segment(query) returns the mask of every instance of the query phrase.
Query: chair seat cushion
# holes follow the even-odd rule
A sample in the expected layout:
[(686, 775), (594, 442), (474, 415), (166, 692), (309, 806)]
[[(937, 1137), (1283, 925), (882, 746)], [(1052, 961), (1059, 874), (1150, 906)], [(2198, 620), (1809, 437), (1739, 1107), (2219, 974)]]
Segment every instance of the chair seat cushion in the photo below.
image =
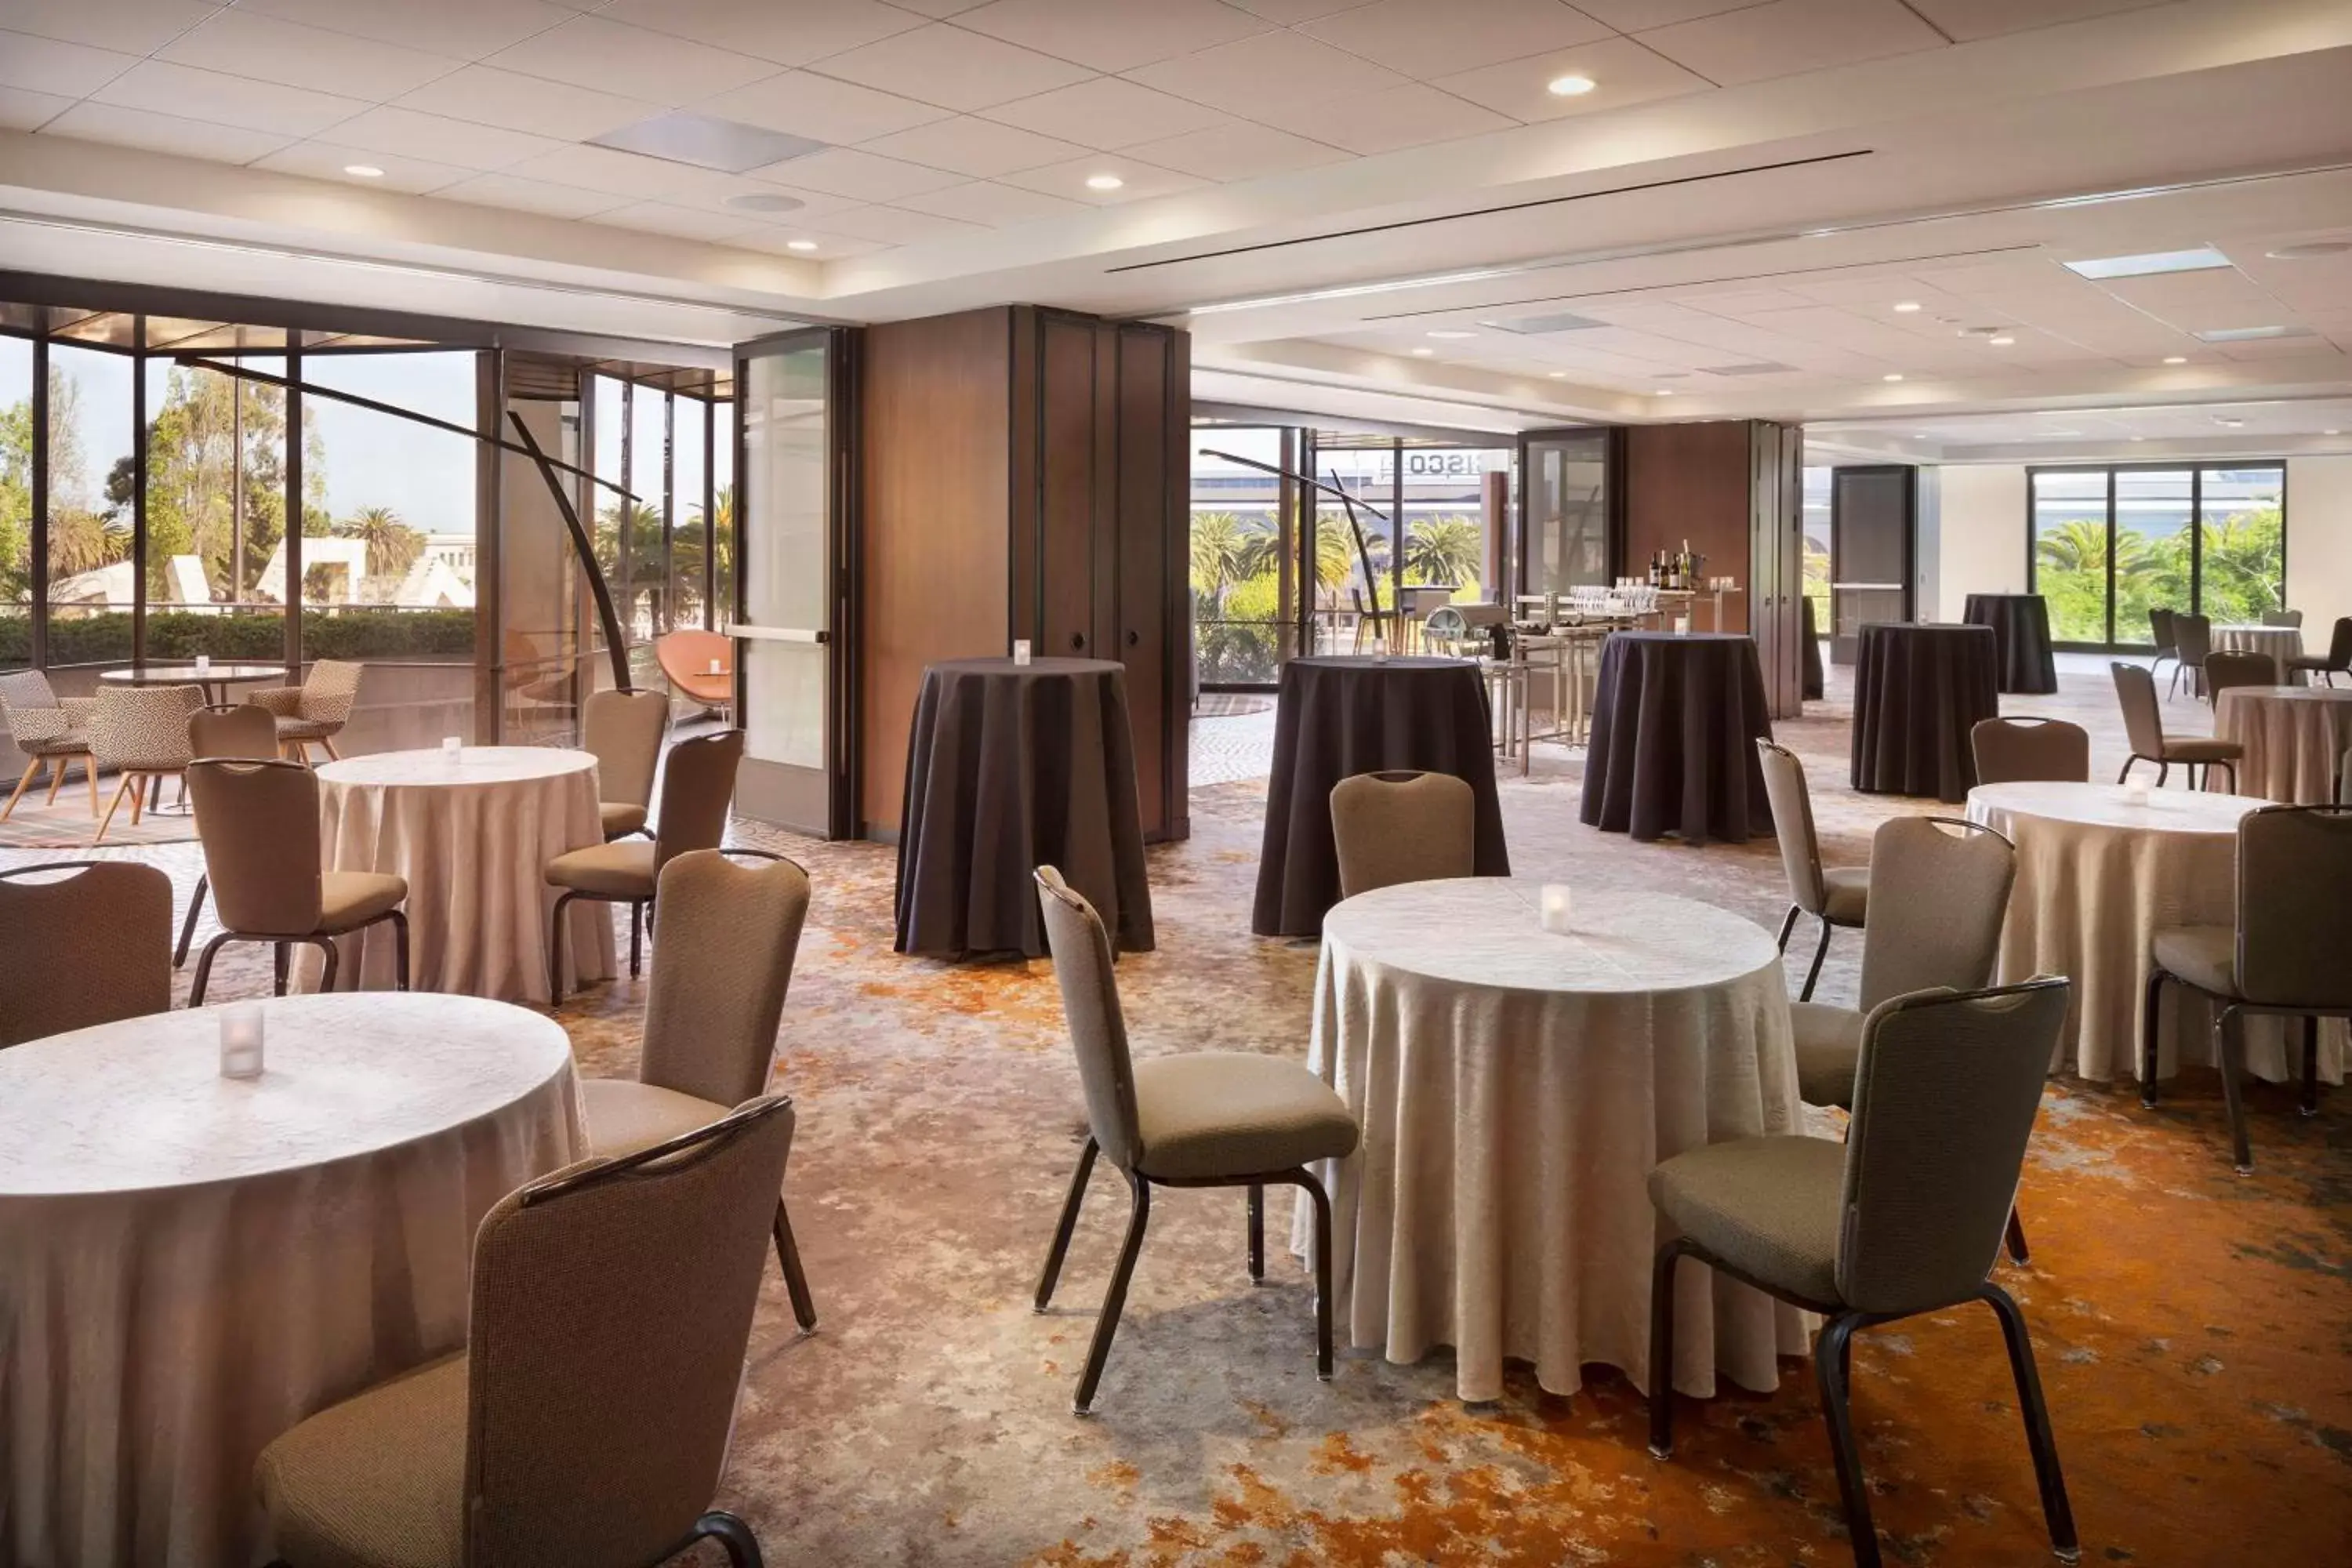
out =
[(54, 736), (32, 739), (20, 736), (16, 738), (18, 749), (27, 755), (41, 757), (86, 755), (91, 749), (90, 736), (86, 730), (72, 730)]
[(1836, 1142), (1801, 1136), (1770, 1136), (1714, 1144), (1673, 1157), (1652, 1170), (1648, 1188), (1658, 1211), (1682, 1234), (1753, 1279), (1820, 1306), (1838, 1305), (1836, 1277), (1845, 1147)]
[(1869, 883), (1868, 867), (1826, 868), (1823, 872), (1826, 896), (1822, 915), (1832, 922), (1858, 925), (1865, 921)]
[(277, 734), (281, 741), (299, 739), (310, 740), (329, 738), (340, 733), (344, 727), (343, 721), (312, 719), (297, 716), (278, 715), (276, 719)]
[(2182, 739), (2167, 738), (2160, 761), (2199, 762), (2240, 760), (2244, 749), (2239, 742), (2221, 740), (2195, 738)]
[(321, 874), (321, 931), (331, 933), (352, 930), (397, 908), (406, 899), (408, 889), (404, 879), (397, 875), (352, 871), (326, 871)]
[(635, 1079), (589, 1079), (581, 1081), (580, 1088), (592, 1154), (597, 1157), (615, 1157), (635, 1152), (708, 1125), (729, 1114), (730, 1107)]
[(2239, 994), (2235, 973), (2235, 931), (2230, 927), (2200, 926), (2159, 928), (2151, 934), (2152, 954), (2156, 965), (2191, 985), (2215, 996), (2234, 997)]
[(1133, 1068), (1141, 1151), (1136, 1166), (1144, 1175), (1166, 1179), (1217, 1178), (1282, 1171), (1318, 1160), (1341, 1158), (1355, 1151), (1358, 1126), (1339, 1096), (1316, 1075), (1290, 1060), (1250, 1053), (1206, 1052), (1135, 1060)]
[(1862, 1041), (1864, 1014), (1854, 1010), (1821, 1004), (1791, 1002), (1790, 1008), (1801, 1099), (1809, 1104), (1850, 1109)]
[(548, 883), (585, 893), (621, 899), (650, 899), (656, 890), (656, 845), (650, 841), (634, 838), (573, 850), (553, 858), (546, 867), (545, 877)]
[(461, 1351), (317, 1413), (268, 1444), (256, 1465), (255, 1484), (271, 1521), (278, 1557), (305, 1568), (462, 1568), (464, 1473), (467, 1422), (467, 1360)]
[(635, 832), (646, 826), (647, 809), (645, 805), (600, 801), (599, 808), (604, 835), (608, 839), (618, 836)]

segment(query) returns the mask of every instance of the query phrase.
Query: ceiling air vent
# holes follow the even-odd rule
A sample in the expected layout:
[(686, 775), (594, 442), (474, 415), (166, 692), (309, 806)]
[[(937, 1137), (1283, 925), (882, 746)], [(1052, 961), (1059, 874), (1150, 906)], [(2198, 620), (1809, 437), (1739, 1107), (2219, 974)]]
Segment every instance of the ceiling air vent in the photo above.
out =
[(1722, 376), (1748, 376), (1790, 372), (1794, 367), (1783, 363), (1769, 362), (1756, 362), (1724, 365), (1697, 367), (1706, 374)]
[(711, 116), (678, 111), (656, 116), (592, 138), (593, 144), (667, 161), (725, 172), (740, 174), (823, 150), (824, 142)]

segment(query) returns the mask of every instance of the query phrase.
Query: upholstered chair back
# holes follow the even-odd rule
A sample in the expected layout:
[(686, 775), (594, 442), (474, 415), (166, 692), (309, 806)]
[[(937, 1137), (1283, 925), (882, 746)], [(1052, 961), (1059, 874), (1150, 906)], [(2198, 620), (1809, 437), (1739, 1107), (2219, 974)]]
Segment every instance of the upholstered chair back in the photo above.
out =
[(0, 931), (6, 931), (5, 963), (0, 962), (0, 1047), (133, 1016), (170, 1010), (173, 893), (169, 877), (153, 867), (125, 861), (47, 862), (0, 871)]
[(1769, 741), (1759, 739), (1757, 744), (1775, 830), (1792, 902), (1810, 914), (1822, 915), (1826, 905), (1827, 892), (1803, 763), (1792, 752)]
[(583, 747), (597, 758), (598, 798), (604, 803), (639, 806), (648, 805), (670, 708), (667, 695), (658, 691), (606, 689), (591, 693), (583, 708)]
[(2089, 780), (2090, 743), (2086, 730), (2062, 720), (2001, 717), (1979, 721), (1971, 730), (1971, 745), (1979, 784), (2042, 781), (2081, 783)]
[(1041, 867), (1035, 870), (1048, 944), (1079, 1069), (1091, 1131), (1103, 1154), (1122, 1169), (1131, 1169), (1140, 1152), (1139, 1121), (1129, 1041), (1116, 986), (1110, 942), (1097, 913), (1085, 898), (1068, 887), (1055, 868)]
[(730, 729), (677, 742), (670, 748), (664, 777), (661, 805), (656, 830), (656, 871), (676, 855), (691, 850), (717, 848), (723, 840), (738, 768), (746, 739), (740, 729)]
[(639, 1075), (644, 1082), (720, 1104), (734, 1105), (761, 1094), (766, 1088), (777, 1031), (812, 891), (803, 868), (786, 859), (739, 865), (718, 850), (703, 849), (674, 857), (657, 879), (659, 940), (655, 943)]
[(2258, 1004), (2328, 1008), (2352, 1007), (2352, 964), (2347, 962), (2344, 945), (2347, 898), (2352, 898), (2352, 808), (2346, 805), (2267, 806), (2242, 816), (2238, 829), (2238, 940), (2236, 967), (2239, 988), (2248, 1000)]
[(203, 705), (203, 692), (192, 685), (103, 689), (97, 694), (91, 722), (91, 748), (101, 767), (121, 771), (178, 773), (191, 759), (187, 718)]
[(277, 754), (276, 717), (265, 707), (248, 704), (202, 708), (187, 716), (188, 742), (192, 758), (273, 759)]
[(1467, 782), (1445, 773), (1404, 771), (1367, 773), (1342, 779), (1331, 791), (1330, 808), (1343, 898), (1399, 883), (1473, 876), (1475, 869), (1475, 794)]
[(323, 915), (317, 775), (291, 761), (206, 759), (189, 765), (188, 784), (217, 916), (224, 929), (257, 936), (301, 936), (316, 930)]
[(2153, 678), (2148, 670), (2141, 666), (2117, 661), (2111, 664), (2111, 671), (2132, 754), (2160, 759), (2164, 749), (2163, 725)]
[(2015, 867), (2014, 848), (2004, 835), (1957, 818), (1908, 816), (1888, 819), (1874, 835), (1871, 866), (1872, 911), (1864, 940), (1859, 1000), (1865, 1012), (1898, 995), (1933, 987), (1969, 991), (1988, 984), (1992, 977)]

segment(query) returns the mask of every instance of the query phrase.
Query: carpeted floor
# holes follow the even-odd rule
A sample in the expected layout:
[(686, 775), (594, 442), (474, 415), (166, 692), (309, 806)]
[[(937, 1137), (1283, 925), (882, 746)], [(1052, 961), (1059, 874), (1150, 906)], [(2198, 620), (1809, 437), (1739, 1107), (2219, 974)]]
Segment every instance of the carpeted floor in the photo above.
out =
[[(892, 954), (888, 848), (814, 843), (740, 824), (740, 837), (793, 853), (816, 881), (774, 1076), (801, 1111), (788, 1192), (823, 1325), (799, 1339), (777, 1279), (765, 1287), (723, 1503), (754, 1523), (773, 1563), (1060, 1565), (1065, 1568), (1238, 1568), (1424, 1563), (1834, 1564), (1849, 1560), (1809, 1364), (1786, 1361), (1779, 1393), (1684, 1402), (1673, 1462), (1646, 1457), (1643, 1400), (1604, 1367), (1572, 1399), (1543, 1395), (1523, 1373), (1496, 1405), (1464, 1407), (1443, 1356), (1409, 1367), (1345, 1353), (1331, 1384), (1313, 1377), (1311, 1292), (1286, 1258), (1250, 1288), (1238, 1193), (1162, 1193), (1093, 1418), (1073, 1417), (1068, 1403), (1125, 1214), (1116, 1176), (1098, 1171), (1052, 1315), (1034, 1316), (1028, 1301), (1080, 1136), (1080, 1096), (1047, 965), (960, 968)], [(2218, 1079), (2190, 1073), (2148, 1114), (2129, 1092), (2063, 1080), (2051, 1087), (2021, 1192), (2034, 1262), (2000, 1272), (2031, 1320), (2087, 1563), (2315, 1564), (2352, 1562), (2352, 1179), (2341, 1090), (2305, 1121), (2276, 1085), (2252, 1091), (2257, 1174), (2235, 1177), (2225, 1154)], [(2033, 1482), (1993, 1319), (1970, 1310), (1861, 1335), (1855, 1353), (1856, 1418), (1890, 1562), (1935, 1567), (2047, 1561)], [(1160, 951), (1123, 959), (1118, 974), (1139, 1050), (1249, 1049), (1304, 1058), (1315, 950), (1247, 934), (1264, 783), (1244, 777), (1195, 791), (1193, 839), (1151, 855)], [(1638, 886), (1688, 893), (1772, 925), (1786, 904), (1774, 846), (1634, 845), (1575, 822), (1577, 760), (1555, 750), (1502, 788), (1515, 869), (1592, 892)], [(1829, 859), (1858, 863), (1878, 819), (1930, 804), (1858, 796), (1844, 788), (1845, 709), (1832, 700), (1779, 731), (1808, 761)], [(632, 1072), (642, 990), (623, 981), (561, 1009), (588, 1073)], [(2010, 710), (2064, 712), (2095, 727), (2095, 769), (2111, 778), (2123, 752), (2104, 672), (2086, 666), (2056, 700), (2008, 700)], [(1859, 941), (1833, 944), (1822, 995), (1851, 999)], [(259, 954), (222, 970), (221, 995), (266, 990)], [(192, 845), (133, 852), (194, 881)], [(2168, 721), (2194, 731), (2204, 715), (2182, 700)]]

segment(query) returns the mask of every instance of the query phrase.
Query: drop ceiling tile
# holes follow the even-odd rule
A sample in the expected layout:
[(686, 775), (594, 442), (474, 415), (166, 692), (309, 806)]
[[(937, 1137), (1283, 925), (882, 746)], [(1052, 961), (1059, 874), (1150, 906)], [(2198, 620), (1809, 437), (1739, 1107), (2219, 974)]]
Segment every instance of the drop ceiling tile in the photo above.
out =
[(1210, 181), (1224, 182), (1255, 178), (1349, 159), (1351, 154), (1318, 142), (1254, 123), (1239, 122), (1146, 144), (1129, 150), (1136, 157)]
[[(1628, 38), (1612, 38), (1441, 78), (1433, 86), (1515, 120), (1534, 122), (1607, 110), (1709, 89), (1709, 81)], [(1549, 92), (1548, 83), (1567, 75), (1582, 75), (1597, 84), (1592, 91), (1570, 98)]]
[[(785, 225), (808, 223), (828, 214), (867, 204), (856, 199), (792, 185), (770, 175), (788, 174), (792, 164), (786, 163), (742, 178), (752, 192), (786, 195), (802, 205), (786, 212), (753, 212), (750, 215), (766, 223)], [(683, 205), (711, 205), (709, 196), (691, 200), (681, 195), (676, 199)], [(725, 205), (722, 196), (718, 205)]]
[(1467, 6), (1455, 0), (1380, 0), (1306, 25), (1302, 30), (1317, 38), (1417, 79), (1426, 79), (1612, 37), (1612, 30), (1558, 0), (1482, 0)]
[(1090, 211), (1087, 205), (1020, 187), (986, 181), (978, 181), (941, 190), (902, 198), (895, 205), (911, 210), (997, 227)]
[(1514, 128), (1520, 122), (1421, 82), (1411, 83), (1366, 95), (1303, 105), (1276, 100), (1259, 107), (1255, 119), (1281, 129), (1365, 155)]
[(0, 86), (77, 99), (96, 91), (113, 78), (139, 63), (139, 57), (26, 34), (0, 31)]
[(1265, 103), (1285, 96), (1301, 102), (1380, 91), (1401, 85), (1408, 79), (1385, 68), (1294, 32), (1276, 32), (1151, 65), (1126, 74), (1145, 85), (1245, 117)]
[(784, 65), (801, 65), (922, 26), (922, 18), (904, 8), (870, 0), (619, 0), (598, 12), (601, 16)]
[(618, 96), (479, 65), (469, 66), (402, 97), (399, 106), (570, 142), (584, 140), (658, 113), (660, 106), (643, 100)]
[(43, 127), (42, 133), (166, 152), (188, 157), (240, 164), (275, 151), (293, 139), (285, 135), (195, 121), (137, 109), (86, 100), (71, 108)]
[(986, 118), (1090, 148), (1114, 149), (1210, 128), (1224, 122), (1226, 117), (1216, 110), (1120, 78), (1106, 76), (1040, 95), (995, 106), (985, 111)]
[(1578, 8), (1603, 24), (1622, 33), (1633, 33), (1745, 8), (1759, 4), (1764, 0), (1577, 0)]
[(779, 74), (776, 63), (594, 16), (582, 16), (489, 56), (486, 64), (580, 87), (653, 100), (675, 107)]
[(364, 101), (280, 84), (262, 82), (150, 59), (118, 77), (92, 95), (95, 101), (293, 138), (311, 135), (369, 107)]
[(516, 164), (507, 171), (521, 177), (541, 180), (646, 201), (668, 200), (684, 203), (688, 195), (719, 196), (741, 191), (759, 191), (770, 188), (760, 183), (719, 172), (594, 145), (563, 144)]
[[(1097, 206), (1111, 206), (1199, 188), (1207, 183), (1199, 178), (1146, 163), (1125, 153), (1097, 153), (1066, 163), (1005, 175), (1002, 182)], [(1123, 183), (1117, 190), (1100, 191), (1087, 185), (1089, 178), (1105, 174), (1118, 176)]]
[(0, 129), (17, 131), (35, 131), (73, 105), (74, 100), (47, 93), (0, 86)]
[(952, 16), (971, 9), (983, 2), (983, 0), (891, 0), (899, 8), (936, 19)]
[(396, 5), (379, 0), (240, 0), (239, 9), (435, 53), (475, 59), (568, 20), (576, 12), (539, 0), (397, 0)]
[(749, 215), (729, 215), (654, 202), (642, 202), (599, 213), (593, 220), (595, 224), (634, 229), (679, 238), (716, 243), (767, 226)]
[(138, 55), (147, 54), (206, 19), (217, 7), (182, 0), (0, 0), (0, 28)]
[(824, 194), (849, 197), (870, 203), (889, 201), (963, 183), (959, 175), (852, 149), (835, 148), (774, 165), (761, 173), (762, 177)]
[(1909, 0), (1913, 8), (1944, 33), (1962, 42), (2150, 7), (2166, 0)]
[(915, 243), (939, 238), (976, 236), (987, 232), (984, 226), (883, 205), (870, 205), (828, 216), (818, 225), (824, 231), (894, 245)]
[(703, 111), (838, 145), (856, 143), (945, 118), (950, 111), (894, 94), (796, 70), (713, 97), (698, 106)]
[(986, 120), (960, 115), (865, 143), (861, 150), (982, 178), (1065, 161), (1084, 154), (1087, 147)]
[[(887, 248), (884, 243), (822, 233), (808, 228), (773, 227), (735, 237), (728, 242), (732, 247), (761, 251), (815, 262), (852, 258)], [(814, 248), (804, 250), (793, 248), (794, 241), (805, 241)]]
[(1291, 26), (1365, 4), (1367, 0), (1230, 0), (1235, 6), (1278, 25)]
[(1090, 73), (1082, 67), (948, 25), (936, 24), (900, 34), (823, 60), (813, 68), (824, 75), (875, 89), (903, 93), (919, 100), (969, 112), (1087, 79)]
[(1717, 84), (1729, 85), (1761, 80), (1944, 46), (1944, 37), (1897, 0), (1774, 0), (1768, 4), (1643, 33), (1640, 43)]
[(375, 101), (396, 97), (458, 67), (462, 60), (229, 8), (159, 50), (156, 58), (232, 75), (310, 89), (329, 85), (341, 93)]
[(499, 170), (566, 144), (555, 140), (387, 105), (372, 109), (332, 128), (336, 142), (363, 151), (460, 166), (479, 171)]
[(504, 174), (485, 174), (433, 193), (436, 198), (566, 218), (582, 218), (628, 205), (626, 198)]
[[(365, 190), (387, 190), (409, 194), (426, 194), (473, 177), (477, 170), (374, 153), (320, 141), (300, 142), (254, 162), (253, 167), (322, 180)], [(382, 169), (381, 177), (362, 178), (346, 174), (346, 165), (360, 164)]]
[(2293, 315), (2248, 278), (2232, 268), (2215, 269), (2114, 279), (2103, 285), (2105, 291), (2125, 304), (2184, 331), (2271, 324), (2294, 324)]
[(1106, 72), (1124, 71), (1159, 60), (1211, 47), (1268, 31), (1268, 22), (1216, 0), (996, 0), (957, 16), (956, 25)]

